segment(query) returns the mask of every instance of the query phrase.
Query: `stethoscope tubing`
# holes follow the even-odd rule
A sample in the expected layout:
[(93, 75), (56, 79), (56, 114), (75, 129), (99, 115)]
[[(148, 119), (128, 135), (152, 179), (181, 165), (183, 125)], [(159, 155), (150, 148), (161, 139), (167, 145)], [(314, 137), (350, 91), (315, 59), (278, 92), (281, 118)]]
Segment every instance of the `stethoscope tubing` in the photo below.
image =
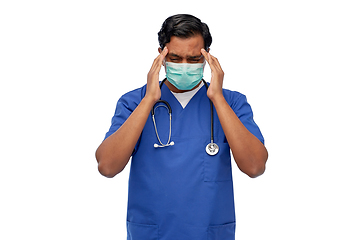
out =
[[(214, 121), (213, 104), (212, 102), (209, 98), (210, 103), (211, 125), (211, 143), (215, 142), (214, 141)], [(155, 113), (154, 112), (156, 108), (155, 105), (158, 103), (164, 103), (167, 107), (170, 115), (172, 112), (172, 110), (170, 105), (167, 101), (159, 99), (155, 104), (153, 107), (151, 113), (153, 117)], [(165, 78), (160, 84), (160, 88), (161, 90), (162, 86), (167, 79)], [(206, 88), (207, 89), (208, 89), (208, 85), (204, 79), (202, 79), (203, 82)]]
[[(155, 148), (160, 147), (164, 147), (174, 145), (174, 142), (170, 142), (171, 134), (171, 130), (172, 110), (170, 105), (167, 101), (159, 99), (154, 105), (151, 111), (152, 118), (154, 125), (155, 130), (158, 140), (161, 145), (155, 144), (154, 145)], [(164, 105), (160, 105), (156, 106), (158, 103), (162, 103), (166, 105), (166, 107), (168, 110), (170, 121), (170, 125), (169, 136), (167, 144), (163, 144), (160, 139), (157, 129), (155, 119), (155, 109), (161, 106), (165, 107)], [(211, 117), (210, 115), (211, 123), (211, 141), (206, 147), (206, 152), (210, 155), (216, 155), (219, 149), (217, 145), (214, 142), (214, 116), (213, 103), (209, 98), (210, 104), (210, 111)], [(164, 83), (167, 79), (165, 78), (160, 84), (160, 90)], [(207, 89), (208, 89), (208, 85), (204, 79), (202, 79), (203, 82), (206, 88)], [(216, 150), (213, 149), (216, 148)]]

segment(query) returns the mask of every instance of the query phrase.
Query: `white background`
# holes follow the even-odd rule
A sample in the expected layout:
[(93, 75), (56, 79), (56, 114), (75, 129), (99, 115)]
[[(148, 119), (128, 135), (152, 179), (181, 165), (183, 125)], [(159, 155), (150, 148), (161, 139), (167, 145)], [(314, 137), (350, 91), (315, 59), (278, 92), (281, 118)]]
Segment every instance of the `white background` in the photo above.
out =
[[(60, 1), (28, 1), (6, 0), (0, 2), (0, 95), (1, 113), (0, 136), (1, 140), (0, 191), (0, 239), (125, 239), (128, 168), (111, 180), (98, 174), (94, 153), (108, 129), (118, 98), (126, 92), (145, 84), (147, 72), (158, 53), (157, 33), (166, 17), (179, 13), (193, 14), (209, 25), (213, 40), (210, 52), (218, 58), (225, 72), (224, 88), (240, 91), (246, 95), (253, 109), (255, 120), (262, 130), (269, 153), (267, 169), (264, 175), (256, 179), (250, 179), (233, 166), (238, 239), (360, 239), (359, 138), (360, 22), (358, 1), (338, 0), (267, 1), (263, 0), (244, 1), (106, 1), (64, 0)], [(205, 77), (209, 81), (210, 69), (206, 66)]]

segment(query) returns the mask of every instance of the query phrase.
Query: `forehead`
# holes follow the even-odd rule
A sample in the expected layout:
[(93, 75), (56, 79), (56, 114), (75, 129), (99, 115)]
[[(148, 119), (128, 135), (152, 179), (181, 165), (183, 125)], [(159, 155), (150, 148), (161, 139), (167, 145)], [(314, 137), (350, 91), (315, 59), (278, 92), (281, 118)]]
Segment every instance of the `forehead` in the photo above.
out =
[(203, 37), (199, 34), (198, 34), (188, 38), (182, 38), (174, 36), (171, 37), (170, 42), (166, 44), (167, 48), (169, 49), (169, 53), (175, 54), (179, 56), (192, 56), (201, 54), (201, 48), (204, 48), (204, 41)]

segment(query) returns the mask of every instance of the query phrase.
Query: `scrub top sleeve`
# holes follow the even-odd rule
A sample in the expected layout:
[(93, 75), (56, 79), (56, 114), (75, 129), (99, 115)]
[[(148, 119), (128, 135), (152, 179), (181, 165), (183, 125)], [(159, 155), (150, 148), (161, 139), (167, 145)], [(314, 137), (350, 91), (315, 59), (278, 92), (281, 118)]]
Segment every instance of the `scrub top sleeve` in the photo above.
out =
[[(142, 94), (142, 89), (136, 89), (136, 90), (129, 92), (125, 94), (118, 100), (114, 116), (112, 118), (111, 125), (109, 130), (106, 134), (104, 140), (117, 131), (132, 113), (136, 108), (140, 102), (142, 98), (143, 92)], [(134, 152), (135, 152), (138, 146), (139, 141), (135, 147)]]
[(253, 113), (250, 105), (247, 101), (246, 96), (242, 94), (237, 92), (233, 92), (234, 94), (232, 98), (232, 102), (231, 106), (233, 110), (240, 120), (249, 131), (255, 136), (264, 144), (264, 139), (262, 134), (259, 128), (255, 122), (253, 118)]

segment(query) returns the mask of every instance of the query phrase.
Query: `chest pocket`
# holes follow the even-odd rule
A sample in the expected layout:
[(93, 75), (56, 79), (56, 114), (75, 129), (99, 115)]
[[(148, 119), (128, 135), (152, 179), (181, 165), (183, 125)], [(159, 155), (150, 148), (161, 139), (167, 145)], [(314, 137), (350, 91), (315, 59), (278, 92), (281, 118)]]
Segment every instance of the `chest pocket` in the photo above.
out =
[(228, 144), (229, 143), (217, 143), (219, 147), (219, 151), (216, 155), (212, 156), (208, 155), (205, 150), (205, 146), (203, 151), (204, 171), (204, 181), (207, 182), (212, 182), (231, 181), (232, 179), (231, 163), (230, 148)]

